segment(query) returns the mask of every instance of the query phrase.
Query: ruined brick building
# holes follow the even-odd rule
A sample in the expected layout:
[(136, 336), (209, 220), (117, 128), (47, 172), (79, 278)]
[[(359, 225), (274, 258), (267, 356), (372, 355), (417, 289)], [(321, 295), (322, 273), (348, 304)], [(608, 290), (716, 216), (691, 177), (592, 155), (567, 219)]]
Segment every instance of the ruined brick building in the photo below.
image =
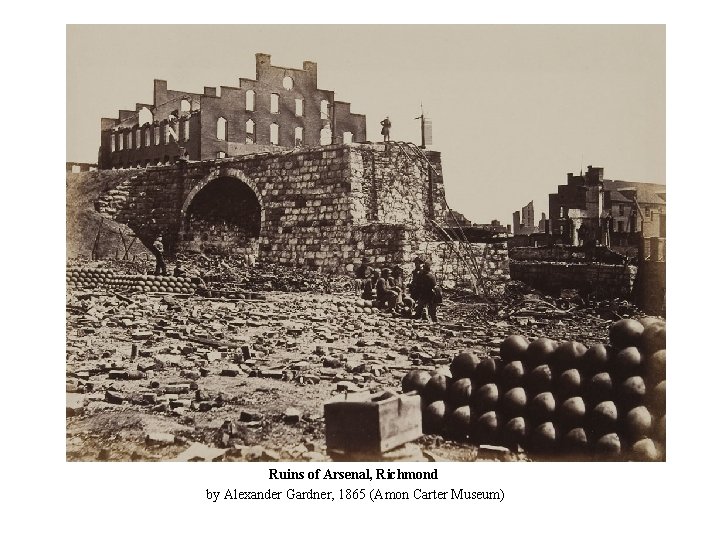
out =
[(644, 238), (665, 237), (666, 198), (666, 185), (660, 184), (604, 179), (604, 168), (588, 166), (587, 173), (579, 175), (567, 174), (567, 185), (558, 185), (558, 192), (549, 196), (549, 234), (562, 238), (564, 243), (577, 246), (590, 241), (600, 245), (627, 244), (628, 235), (637, 235)]
[(238, 87), (205, 87), (202, 94), (168, 89), (166, 80), (154, 80), (153, 104), (137, 103), (134, 110), (119, 110), (117, 118), (102, 118), (101, 123), (101, 142), (98, 162), (101, 169), (134, 168), (173, 163), (182, 157), (193, 161), (228, 157), (276, 149), (366, 141), (366, 121), (364, 115), (352, 113), (350, 103), (335, 100), (335, 92), (317, 88), (317, 63), (305, 61), (301, 69), (272, 66), (270, 54), (257, 53), (256, 58), (256, 79), (240, 78)]

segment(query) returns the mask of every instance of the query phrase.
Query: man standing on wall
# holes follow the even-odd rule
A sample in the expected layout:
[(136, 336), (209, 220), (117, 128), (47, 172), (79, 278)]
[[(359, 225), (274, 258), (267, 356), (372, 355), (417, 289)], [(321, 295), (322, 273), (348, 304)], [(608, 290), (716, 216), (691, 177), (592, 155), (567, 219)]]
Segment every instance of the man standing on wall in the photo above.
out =
[(389, 142), (390, 138), (390, 131), (391, 123), (388, 116), (381, 123), (382, 128), (381, 133), (383, 137), (384, 142)]
[(161, 235), (159, 235), (155, 241), (152, 246), (154, 254), (156, 258), (156, 266), (154, 274), (157, 275), (167, 275), (166, 266), (164, 260), (164, 248)]

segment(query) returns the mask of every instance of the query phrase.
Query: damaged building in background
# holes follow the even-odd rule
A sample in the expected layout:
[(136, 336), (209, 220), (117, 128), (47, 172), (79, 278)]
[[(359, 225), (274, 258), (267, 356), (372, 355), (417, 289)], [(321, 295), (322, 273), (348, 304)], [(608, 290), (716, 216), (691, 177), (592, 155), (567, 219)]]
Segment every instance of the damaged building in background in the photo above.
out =
[(364, 115), (352, 113), (350, 103), (336, 100), (334, 91), (319, 89), (317, 85), (317, 64), (306, 60), (301, 69), (272, 66), (270, 54), (257, 53), (256, 58), (256, 79), (240, 78), (237, 87), (205, 87), (202, 94), (168, 89), (166, 80), (154, 80), (153, 104), (137, 103), (134, 110), (119, 110), (117, 118), (102, 118), (101, 123), (101, 142), (98, 161), (100, 169), (136, 168), (173, 163), (182, 158), (193, 160), (206, 160), (300, 146), (313, 146), (366, 141), (366, 120)]

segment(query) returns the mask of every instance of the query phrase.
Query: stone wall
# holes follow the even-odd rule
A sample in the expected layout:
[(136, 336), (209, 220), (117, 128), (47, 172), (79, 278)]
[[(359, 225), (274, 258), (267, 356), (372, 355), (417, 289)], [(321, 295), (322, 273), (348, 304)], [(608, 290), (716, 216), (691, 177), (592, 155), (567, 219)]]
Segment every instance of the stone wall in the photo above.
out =
[(638, 267), (628, 265), (589, 263), (568, 263), (548, 261), (510, 261), (510, 275), (512, 279), (524, 282), (540, 290), (557, 295), (564, 289), (576, 289), (584, 293), (591, 294), (598, 298), (629, 298), (631, 294)]

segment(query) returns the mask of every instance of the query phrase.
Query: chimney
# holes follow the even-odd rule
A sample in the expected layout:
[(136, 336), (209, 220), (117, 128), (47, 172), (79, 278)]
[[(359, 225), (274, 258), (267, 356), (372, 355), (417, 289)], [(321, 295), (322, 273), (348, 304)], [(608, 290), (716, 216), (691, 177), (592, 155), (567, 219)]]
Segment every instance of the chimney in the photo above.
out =
[(262, 74), (264, 74), (271, 65), (271, 55), (264, 53), (256, 53), (256, 80), (260, 80)]

